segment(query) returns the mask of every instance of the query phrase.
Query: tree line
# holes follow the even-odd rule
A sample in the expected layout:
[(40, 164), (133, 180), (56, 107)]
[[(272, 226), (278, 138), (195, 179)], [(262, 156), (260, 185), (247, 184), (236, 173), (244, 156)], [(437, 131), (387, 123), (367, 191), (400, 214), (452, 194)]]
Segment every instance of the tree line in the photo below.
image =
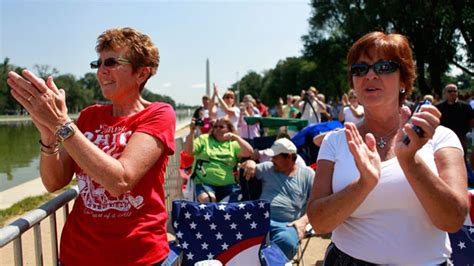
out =
[[(474, 2), (470, 0), (439, 0), (411, 1), (381, 0), (312, 0), (310, 4), (312, 8), (312, 14), (309, 20), (309, 32), (302, 37), (303, 45), (302, 56), (286, 58), (278, 62), (275, 68), (260, 73), (250, 71), (231, 87), (236, 90), (240, 88), (240, 95), (251, 94), (260, 98), (269, 104), (275, 104), (279, 97), (285, 98), (286, 94), (300, 94), (301, 90), (313, 86), (330, 98), (338, 98), (348, 90), (346, 55), (351, 45), (362, 36), (371, 31), (383, 31), (389, 33), (399, 33), (407, 36), (411, 43), (417, 68), (416, 95), (432, 94), (441, 96), (444, 85), (449, 82), (456, 82), (460, 90), (473, 89), (474, 63)], [(462, 70), (462, 74), (456, 77), (449, 77), (450, 65), (454, 65)]]
[[(87, 73), (82, 77), (78, 79), (73, 74), (59, 74), (58, 70), (47, 65), (34, 65), (35, 72), (42, 78), (45, 79), (49, 76), (53, 76), (55, 82), (58, 88), (63, 88), (66, 93), (66, 101), (68, 109), (70, 113), (77, 113), (91, 104), (109, 102), (103, 96), (95, 73)], [(0, 66), (0, 114), (17, 114), (22, 110), (22, 106), (11, 96), (9, 87), (6, 81), (9, 70), (20, 74), (24, 68), (9, 63), (9, 58), (5, 58), (3, 62)], [(145, 88), (142, 94), (143, 98), (149, 101), (155, 101), (166, 102), (170, 104), (175, 108), (176, 104), (174, 100), (168, 96), (153, 93)]]

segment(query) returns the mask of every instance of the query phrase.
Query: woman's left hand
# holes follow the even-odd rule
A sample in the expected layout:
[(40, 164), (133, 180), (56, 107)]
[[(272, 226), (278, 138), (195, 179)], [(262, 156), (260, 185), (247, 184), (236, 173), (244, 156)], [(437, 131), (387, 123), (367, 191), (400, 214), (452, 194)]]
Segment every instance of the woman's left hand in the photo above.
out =
[[(411, 125), (409, 122), (410, 116), (410, 112), (409, 108), (405, 106), (401, 108), (401, 119), (402, 121), (404, 134), (401, 132), (397, 135), (395, 149), (395, 153), (398, 159), (409, 159), (413, 158), (418, 150), (432, 138), (440, 122), (441, 113), (434, 105), (422, 105), (419, 112), (414, 114), (411, 118)], [(418, 126), (424, 131), (421, 137), (413, 130), (412, 126)], [(405, 135), (406, 134), (410, 140), (408, 145), (402, 142)]]
[(350, 122), (344, 124), (346, 137), (348, 146), (350, 151), (354, 158), (355, 163), (360, 173), (359, 183), (368, 184), (373, 187), (377, 184), (380, 176), (381, 168), (381, 160), (376, 148), (375, 140), (374, 135), (370, 133), (366, 134), (365, 139), (361, 136), (355, 124)]
[(57, 88), (51, 76), (45, 81), (38, 77), (28, 70), (24, 70), (23, 73), (24, 78), (13, 71), (9, 72), (7, 81), (8, 85), (12, 88), (11, 93), (14, 98), (25, 108), (39, 125), (49, 129), (52, 133), (56, 131), (56, 127), (69, 121), (68, 112), (65, 100), (65, 91)]
[(237, 140), (237, 139), (239, 136), (233, 133), (229, 132), (227, 134), (226, 132), (223, 136), (223, 137), (225, 141), (230, 140)]

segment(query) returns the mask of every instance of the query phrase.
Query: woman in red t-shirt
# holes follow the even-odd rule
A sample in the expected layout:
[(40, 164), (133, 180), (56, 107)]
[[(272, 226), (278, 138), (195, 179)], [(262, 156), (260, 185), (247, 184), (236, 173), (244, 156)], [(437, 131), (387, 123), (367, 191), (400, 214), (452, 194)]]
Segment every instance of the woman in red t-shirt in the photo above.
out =
[(175, 115), (171, 106), (163, 103), (151, 103), (141, 98), (141, 93), (148, 79), (155, 74), (159, 63), (159, 52), (149, 37), (131, 28), (114, 28), (106, 31), (98, 37), (96, 49), (99, 59), (90, 63), (92, 69), (97, 69), (97, 77), (104, 97), (113, 103), (92, 105), (82, 111), (76, 123), (68, 117), (64, 90), (57, 88), (51, 75), (45, 82), (27, 70), (22, 71), (24, 78), (13, 72), (9, 72), (8, 83), (12, 88), (12, 96), (27, 109), (40, 133), (41, 154), (40, 171), (43, 182), (48, 191), (55, 191), (68, 185), (75, 173), (80, 193), (63, 229), (60, 250), (60, 264), (67, 265), (146, 265), (159, 264), (167, 258), (169, 251), (166, 234), (166, 214), (163, 185), (168, 156), (174, 153), (174, 135)]

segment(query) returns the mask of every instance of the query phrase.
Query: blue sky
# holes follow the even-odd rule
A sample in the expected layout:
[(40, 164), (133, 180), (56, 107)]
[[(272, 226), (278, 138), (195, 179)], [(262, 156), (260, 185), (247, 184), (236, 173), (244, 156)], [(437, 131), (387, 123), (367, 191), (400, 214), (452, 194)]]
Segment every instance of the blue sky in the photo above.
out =
[(147, 88), (156, 93), (170, 96), (178, 103), (199, 104), (201, 96), (205, 93), (205, 61), (209, 57), (211, 72), (211, 82), (217, 82), (221, 92), (250, 70), (261, 72), (274, 67), (279, 60), (294, 56), (300, 56), (303, 47), (301, 36), (308, 32), (308, 19), (311, 13), (309, 1), (296, 0), (276, 1), (171, 1), (94, 0), (43, 0), (39, 1), (9, 0), (0, 0), (0, 60), (10, 57), (10, 63), (31, 69), (35, 64), (48, 65), (59, 70), (61, 74), (72, 73), (78, 78), (90, 71), (88, 63), (98, 57), (94, 49), (97, 36), (108, 28), (129, 26), (135, 28), (151, 37), (160, 50), (161, 61), (157, 74), (147, 83)]

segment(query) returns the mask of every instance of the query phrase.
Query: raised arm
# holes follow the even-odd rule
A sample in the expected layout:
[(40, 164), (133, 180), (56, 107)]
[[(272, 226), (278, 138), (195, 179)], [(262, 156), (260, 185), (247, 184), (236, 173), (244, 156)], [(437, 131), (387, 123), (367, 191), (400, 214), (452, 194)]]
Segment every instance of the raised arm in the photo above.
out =
[(184, 144), (183, 151), (190, 155), (194, 155), (194, 145), (195, 127), (196, 127), (194, 118), (192, 120), (189, 127), (190, 127), (190, 132), (186, 137)]
[(217, 119), (217, 111), (216, 102), (216, 98), (218, 98), (217, 92), (217, 88), (215, 84), (213, 84), (214, 88), (213, 93), (211, 99), (209, 103), (209, 115), (211, 119)]
[[(115, 158), (105, 153), (86, 138), (75, 125), (70, 124), (76, 132), (62, 143), (64, 150), (57, 153), (53, 150), (48, 150), (48, 156), (42, 154), (40, 169), (43, 181), (48, 190), (53, 191), (59, 189), (70, 181), (74, 168), (72, 160), (78, 165), (95, 181), (100, 184), (115, 197), (131, 190), (163, 154), (165, 146), (161, 141), (150, 135), (138, 132), (133, 134), (119, 158)], [(58, 127), (67, 123), (70, 119), (67, 114), (64, 91), (58, 90), (50, 78), (45, 82), (28, 71), (24, 71), (24, 76), (29, 80), (25, 79), (13, 72), (9, 73), (8, 84), (13, 88), (12, 94), (34, 117), (40, 131), (43, 144), (50, 145), (53, 138), (52, 132), (56, 132)], [(174, 118), (168, 117), (163, 117), (165, 123), (172, 123)]]
[(236, 140), (240, 147), (240, 153), (239, 151), (238, 157), (242, 158), (249, 157), (253, 154), (253, 149), (251, 145), (246, 141), (238, 135), (234, 133), (229, 133), (231, 132), (224, 134), (224, 138), (227, 140)]
[(349, 107), (354, 116), (358, 118), (362, 118), (364, 116), (364, 112), (362, 108), (362, 110), (357, 110), (355, 106), (354, 108), (354, 106), (350, 104)]
[(414, 132), (409, 124), (405, 124), (405, 131), (410, 139), (410, 143), (407, 145), (402, 142), (402, 135), (398, 136), (395, 151), (397, 158), (404, 173), (408, 181), (428, 215), (432, 223), (440, 230), (451, 232), (457, 231), (462, 225), (468, 212), (468, 205), (466, 172), (462, 152), (460, 148), (448, 147), (442, 148), (436, 151), (434, 155), (438, 174), (435, 173), (431, 170), (417, 151), (430, 139), (432, 138), (439, 123), (440, 112), (433, 106), (421, 106), (421, 112), (413, 115), (412, 120), (413, 124), (422, 128), (425, 135), (421, 138)]
[(232, 116), (236, 116), (236, 112), (235, 111), (232, 107), (233, 106), (228, 106), (224, 100), (220, 97), (219, 97), (218, 93), (218, 89), (216, 84), (214, 84), (214, 92), (213, 97), (214, 99), (214, 94), (217, 101), (218, 101), (221, 108), (226, 114), (232, 117)]

